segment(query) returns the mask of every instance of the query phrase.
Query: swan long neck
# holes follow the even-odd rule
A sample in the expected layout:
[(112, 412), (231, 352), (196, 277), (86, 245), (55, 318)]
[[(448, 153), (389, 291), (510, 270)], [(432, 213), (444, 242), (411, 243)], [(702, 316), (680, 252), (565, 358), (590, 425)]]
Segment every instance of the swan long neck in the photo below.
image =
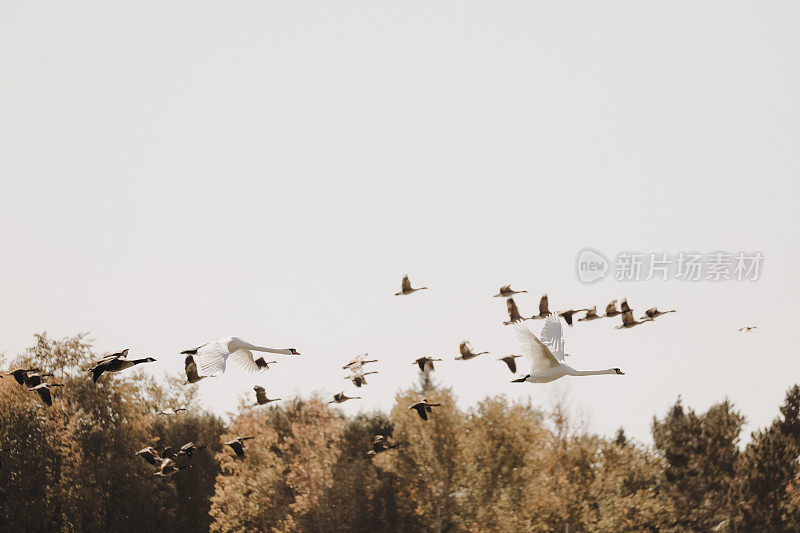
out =
[(575, 376), (605, 375), (606, 374), (617, 374), (616, 370), (612, 368), (609, 369), (599, 370), (582, 371), (573, 369), (570, 369), (568, 375)]
[(251, 350), (271, 353), (287, 355), (291, 355), (291, 351), (288, 349), (276, 349), (265, 347), (251, 345), (247, 347)]

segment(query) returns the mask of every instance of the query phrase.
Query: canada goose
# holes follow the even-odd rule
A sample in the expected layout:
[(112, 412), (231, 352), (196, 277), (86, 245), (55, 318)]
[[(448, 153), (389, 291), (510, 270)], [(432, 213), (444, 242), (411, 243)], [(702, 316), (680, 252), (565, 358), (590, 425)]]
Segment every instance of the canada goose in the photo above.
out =
[(160, 455), (156, 449), (151, 446), (139, 450), (136, 454), (146, 461), (148, 463), (154, 466), (159, 466), (161, 461)]
[(389, 445), (386, 441), (384, 435), (375, 435), (371, 442), (372, 448), (367, 453), (367, 455), (373, 455), (373, 456), (391, 449), (394, 449), (400, 447), (400, 444), (395, 444)]
[(255, 438), (253, 436), (249, 436), (245, 437), (238, 436), (233, 439), (223, 443), (223, 445), (229, 446), (234, 452), (238, 458), (244, 458), (245, 456), (244, 449), (245, 451), (244, 441)]
[(105, 356), (100, 360), (94, 363), (93, 367), (88, 370), (92, 373), (92, 381), (96, 382), (104, 372), (119, 372), (127, 369), (139, 364), (153, 362), (157, 361), (151, 357), (132, 360), (127, 360), (128, 348), (120, 352)]
[(189, 464), (178, 466), (175, 463), (172, 459), (164, 459), (161, 463), (159, 469), (154, 474), (155, 477), (167, 477), (175, 474), (182, 470), (187, 468), (191, 468), (191, 465)]
[(276, 361), (266, 361), (264, 357), (260, 357), (256, 359), (255, 358), (255, 363), (259, 369), (260, 370), (270, 369), (269, 368), (268, 364), (273, 364), (278, 362)]
[(596, 310), (596, 306), (594, 306), (586, 310), (586, 315), (583, 317), (578, 319), (578, 321), (589, 321), (597, 319), (602, 317), (597, 315)]
[(507, 298), (520, 293), (527, 293), (526, 290), (519, 291), (515, 291), (511, 289), (510, 285), (505, 285), (500, 288), (498, 294), (494, 295), (494, 297), (505, 297)]
[(192, 355), (187, 355), (185, 359), (185, 371), (187, 378), (187, 383), (192, 384), (196, 383), (208, 376), (199, 376), (197, 366)]
[(63, 387), (63, 384), (49, 383), (42, 383), (34, 387), (29, 388), (28, 390), (37, 392), (43, 401), (47, 406), (52, 406), (52, 395), (49, 387)]
[(179, 412), (183, 411), (187, 411), (187, 409), (185, 408), (177, 408), (169, 407), (165, 409), (158, 412), (157, 414), (160, 415), (168, 416), (177, 414)]
[(257, 386), (252, 387), (256, 394), (256, 399), (257, 403), (253, 405), (264, 405), (272, 402), (282, 400), (280, 398), (271, 399), (267, 397), (265, 388), (261, 386), (255, 385)]
[(177, 454), (179, 456), (185, 456), (191, 459), (193, 453), (198, 450), (205, 448), (205, 445), (197, 445), (193, 442), (190, 441), (183, 445), (180, 449)]
[(623, 299), (620, 305), (620, 307), (621, 313), (625, 313), (627, 311), (631, 311), (631, 308), (630, 308), (626, 298), (624, 299)]
[(677, 311), (675, 310), (660, 311), (656, 306), (645, 311), (645, 316), (641, 317), (642, 320), (649, 318), (650, 319), (654, 319), (660, 316), (664, 315), (668, 313), (673, 313)]
[(465, 340), (461, 342), (459, 348), (460, 352), (460, 356), (456, 356), (455, 360), (468, 360), (476, 357), (483, 354), (488, 354), (489, 352), (487, 351), (476, 353), (473, 350), (469, 342)]
[(276, 349), (253, 345), (237, 337), (228, 337), (207, 343), (198, 347), (182, 351), (182, 354), (195, 356), (200, 372), (204, 376), (217, 376), (225, 373), (228, 357), (242, 369), (249, 373), (256, 373), (263, 370), (254, 360), (253, 351), (290, 355), (301, 355), (294, 348)]
[(429, 289), (426, 287), (412, 288), (408, 275), (405, 275), (402, 280), (401, 288), (400, 292), (395, 293), (395, 295), (408, 295), (420, 290), (424, 290)]
[(51, 373), (26, 373), (25, 379), (25, 383), (29, 388), (37, 386), (44, 382), (42, 378), (51, 377), (55, 376)]
[(586, 309), (580, 309), (576, 310), (569, 310), (557, 313), (559, 316), (563, 317), (566, 322), (569, 326), (573, 326), (573, 315), (582, 311), (586, 311)]
[(545, 319), (550, 314), (549, 307), (549, 302), (548, 295), (544, 294), (540, 299), (539, 308), (539, 314), (532, 317), (534, 319)]
[(365, 376), (371, 374), (377, 374), (377, 371), (372, 371), (368, 372), (355, 372), (344, 378), (351, 380), (356, 387), (359, 388), (363, 385), (368, 384)]
[(522, 350), (524, 356), (530, 364), (530, 370), (525, 376), (511, 381), (515, 383), (527, 382), (536, 383), (548, 383), (565, 376), (582, 376), (608, 374), (622, 375), (624, 373), (618, 368), (613, 368), (595, 371), (579, 371), (569, 366), (564, 363), (564, 352), (563, 329), (557, 316), (553, 313), (545, 322), (540, 333), (541, 342), (522, 321), (514, 324), (514, 334)]
[(349, 369), (354, 370), (359, 370), (364, 365), (370, 363), (378, 362), (377, 359), (368, 360), (365, 358), (369, 355), (365, 353), (352, 358), (347, 364), (341, 368), (345, 370)]
[(644, 323), (655, 320), (651, 318), (643, 318), (640, 322), (634, 319), (632, 310), (630, 308), (622, 313), (622, 324), (616, 326), (616, 329), (630, 328)]
[(617, 299), (613, 299), (606, 307), (605, 312), (605, 317), (613, 317), (622, 313), (617, 308)]
[(429, 403), (424, 397), (420, 400), (408, 408), (416, 410), (421, 419), (427, 421), (428, 417), (428, 413), (432, 413), (432, 407), (437, 407), (442, 405)]
[(328, 402), (329, 404), (332, 403), (342, 403), (348, 400), (355, 399), (361, 399), (361, 397), (350, 397), (346, 396), (343, 392), (339, 392), (334, 395), (333, 400)]
[(19, 368), (8, 372), (5, 374), (8, 375), (13, 376), (19, 385), (25, 385), (26, 378), (28, 372), (37, 372), (41, 370), (37, 368)]
[(511, 372), (515, 374), (517, 372), (517, 368), (516, 364), (515, 359), (521, 356), (519, 355), (509, 355), (498, 359), (499, 361), (503, 361), (508, 367)]
[(434, 361), (443, 361), (439, 358), (433, 358), (424, 356), (417, 359), (411, 364), (419, 366), (421, 372), (430, 371), (434, 371)]
[(758, 328), (758, 326), (745, 326), (738, 329), (739, 332), (749, 333), (750, 332), (753, 330)]
[(530, 319), (521, 317), (516, 304), (513, 299), (510, 297), (506, 299), (507, 305), (507, 309), (509, 317), (509, 320), (503, 322), (503, 325), (508, 325), (518, 320), (525, 320)]

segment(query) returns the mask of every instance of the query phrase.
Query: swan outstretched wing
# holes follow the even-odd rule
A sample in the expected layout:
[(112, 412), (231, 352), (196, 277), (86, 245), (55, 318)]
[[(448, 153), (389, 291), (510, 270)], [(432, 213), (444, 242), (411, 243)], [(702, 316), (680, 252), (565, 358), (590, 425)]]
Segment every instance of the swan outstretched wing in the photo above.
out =
[(512, 325), (515, 337), (520, 346), (522, 353), (525, 358), (531, 364), (531, 371), (548, 369), (558, 366), (559, 362), (551, 352), (549, 348), (538, 339), (522, 321), (516, 321)]
[(563, 329), (557, 314), (550, 314), (546, 319), (540, 333), (542, 343), (548, 346), (555, 358), (560, 362), (564, 362), (565, 345), (563, 337)]
[(241, 348), (230, 354), (231, 360), (244, 371), (248, 373), (257, 373), (263, 370), (255, 363), (253, 354), (249, 349)]
[(229, 355), (227, 344), (220, 341), (213, 341), (198, 348), (195, 360), (200, 376), (219, 376), (225, 372), (227, 359)]

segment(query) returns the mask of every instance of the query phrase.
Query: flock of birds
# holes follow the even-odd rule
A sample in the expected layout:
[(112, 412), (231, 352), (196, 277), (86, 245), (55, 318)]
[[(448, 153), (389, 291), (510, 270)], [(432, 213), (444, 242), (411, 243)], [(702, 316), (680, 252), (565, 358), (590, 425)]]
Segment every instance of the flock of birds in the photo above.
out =
[[(541, 296), (538, 314), (526, 318), (521, 315), (513, 297), (526, 291), (517, 291), (506, 285), (501, 287), (495, 297), (505, 298), (509, 317), (503, 324), (510, 325), (521, 350), (521, 355), (513, 354), (497, 359), (506, 365), (512, 374), (517, 374), (517, 358), (522, 357), (528, 362), (529, 370), (511, 382), (547, 383), (565, 376), (581, 376), (611, 374), (624, 375), (617, 367), (600, 370), (579, 370), (567, 365), (561, 318), (571, 327), (576, 313), (585, 313), (577, 322), (621, 316), (621, 323), (615, 327), (621, 329), (631, 328), (654, 320), (675, 310), (662, 311), (655, 307), (649, 309), (637, 320), (625, 298), (617, 309), (617, 299), (606, 306), (604, 315), (597, 315), (596, 306), (551, 313), (547, 294)], [(183, 351), (187, 384), (193, 384), (207, 378), (225, 374), (229, 360), (247, 373), (261, 373), (278, 361), (267, 361), (264, 356), (256, 356), (254, 352), (294, 356), (300, 355), (295, 348), (276, 349), (251, 344), (237, 337), (227, 337)], [(147, 446), (136, 454), (156, 468), (153, 476), (168, 477), (190, 466), (192, 454), (205, 447), (188, 441), (176, 451), (171, 446), (161, 447)], [(57, 383), (48, 383), (44, 379), (53, 376), (36, 368), (17, 368), (6, 373), (27, 389), (38, 394), (47, 406), (52, 406), (52, 388), (64, 386)], [(95, 383), (104, 374), (121, 372), (140, 364), (154, 362), (155, 358), (128, 359), (129, 349), (102, 356), (87, 369)], [(359, 389), (368, 384), (366, 376), (379, 373), (375, 370), (366, 371), (365, 366), (379, 361), (363, 353), (348, 362), (341, 368), (349, 373), (344, 377)], [(408, 409), (416, 411), (421, 420), (426, 421), (439, 404), (421, 398)], [(389, 444), (384, 435), (375, 435), (367, 454), (371, 456), (399, 447), (399, 443)], [(231, 449), (238, 460), (245, 457), (245, 442), (254, 436), (238, 436), (223, 443)], [(467, 361), (490, 352), (476, 352), (466, 339), (459, 345), (459, 354), (454, 360)], [(412, 362), (424, 373), (433, 372), (435, 363), (443, 359), (423, 355)], [(281, 398), (269, 398), (264, 387), (255, 385), (255, 407), (281, 400)], [(406, 296), (429, 288), (425, 287), (413, 288), (408, 276), (404, 276), (398, 296)], [(545, 320), (538, 337), (527, 327), (526, 320)], [(349, 396), (343, 391), (335, 394), (329, 403), (341, 403), (362, 397)], [(167, 407), (156, 414), (165, 416), (176, 415), (186, 408)], [(758, 326), (744, 326), (738, 331), (748, 333)]]

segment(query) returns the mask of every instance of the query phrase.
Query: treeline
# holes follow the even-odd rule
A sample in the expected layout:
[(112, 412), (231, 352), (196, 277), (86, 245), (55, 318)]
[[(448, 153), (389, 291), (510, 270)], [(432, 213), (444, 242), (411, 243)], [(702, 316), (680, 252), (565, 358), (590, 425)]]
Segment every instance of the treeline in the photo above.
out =
[[(521, 531), (761, 531), (800, 531), (800, 387), (790, 389), (776, 419), (740, 450), (739, 441), (744, 418), (727, 400), (699, 414), (678, 401), (662, 418), (653, 418), (653, 448), (628, 440), (621, 429), (613, 439), (585, 433), (560, 407), (547, 411), (493, 396), (464, 412), (455, 405), (454, 393), (427, 380), (398, 394), (392, 410), (346, 417), (318, 397), (294, 398), (270, 407), (254, 408), (242, 405), (229, 424), (199, 407), (194, 386), (183, 385), (183, 377), (158, 382), (141, 375), (103, 377), (94, 385), (83, 368), (96, 357), (84, 335), (58, 341), (39, 334), (33, 347), (5, 364), (5, 368), (37, 367), (61, 384), (50, 408), (10, 377), (0, 380), (0, 530), (56, 531)], [(167, 478), (153, 477), (155, 469), (135, 454), (147, 445), (179, 447), (189, 441), (208, 446), (192, 455), (191, 467)], [(246, 441), (245, 459), (238, 459), (219, 443), (244, 435), (256, 437)], [(422, 396), (439, 404), (426, 423), (409, 406)], [(367, 454), (375, 434), (400, 447), (372, 455)], [(171, 405), (188, 408), (176, 416), (159, 416), (154, 413)]]

